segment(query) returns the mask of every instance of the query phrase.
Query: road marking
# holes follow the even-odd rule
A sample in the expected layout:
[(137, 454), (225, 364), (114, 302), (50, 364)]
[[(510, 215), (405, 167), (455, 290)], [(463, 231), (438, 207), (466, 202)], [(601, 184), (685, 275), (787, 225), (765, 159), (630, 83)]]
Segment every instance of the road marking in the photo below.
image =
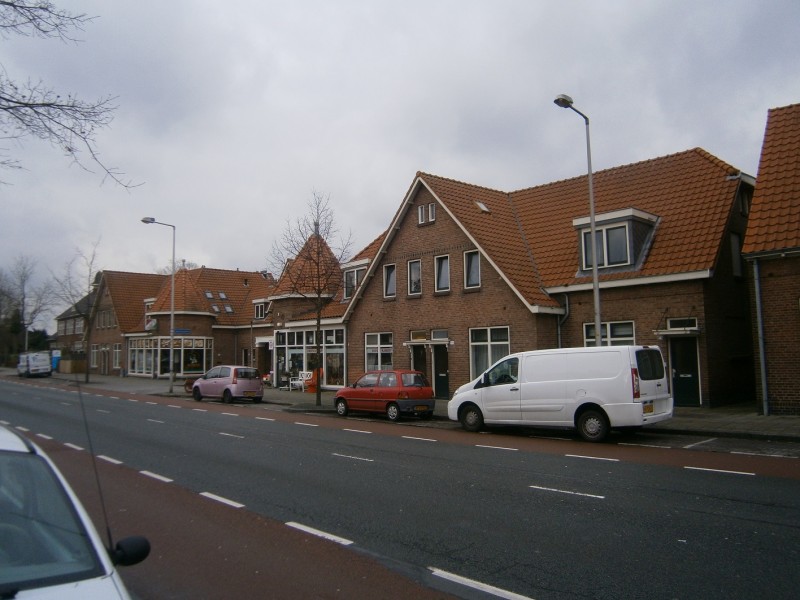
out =
[(503, 447), (488, 445), (476, 445), (476, 447), (489, 449), (493, 449), (511, 451), (518, 451), (518, 448)]
[(127, 401), (136, 403), (137, 401), (138, 403), (138, 399), (134, 398), (128, 398)]
[(70, 448), (75, 450), (82, 451), (85, 449), (79, 446), (71, 443), (65, 443), (64, 445)]
[(795, 458), (797, 457), (792, 457), (780, 454), (774, 454), (753, 452), (735, 451), (731, 451), (730, 453), (735, 455), (756, 456), (763, 456), (775, 458)]
[(337, 453), (332, 453), (333, 456), (341, 457), (350, 459), (363, 461), (366, 462), (374, 462), (374, 459), (371, 459), (367, 458), (348, 455), (341, 454)]
[(668, 449), (672, 447), (668, 446), (648, 444), (630, 443), (621, 442), (617, 445), (622, 446), (644, 447), (649, 448)]
[(45, 434), (39, 433), (36, 436), (46, 440), (51, 440), (54, 439), (50, 436)]
[(101, 413), (110, 414), (111, 412), (111, 411), (104, 409), (98, 409), (95, 411)]
[(499, 588), (470, 579), (432, 567), (428, 567), (433, 575), (470, 588), (485, 592), (497, 597), (509, 600), (532, 600), (530, 597), (524, 596)]
[(733, 474), (740, 475), (755, 476), (755, 473), (751, 472), (744, 472), (728, 470), (717, 469), (697, 467), (688, 466), (684, 466), (684, 469), (701, 471), (718, 473), (725, 474)]
[(275, 419), (273, 418), (262, 417), (256, 416), (256, 420), (273, 421), (275, 421)]
[(205, 497), (219, 502), (225, 504), (234, 508), (243, 508), (245, 505), (223, 497), (213, 494), (209, 492), (201, 492), (200, 495)]
[(718, 438), (711, 438), (702, 441), (687, 445), (682, 448), (686, 449), (690, 449), (700, 445), (715, 441)]
[(173, 481), (172, 479), (162, 476), (152, 472), (146, 471), (140, 471), (140, 474), (166, 483), (169, 483)]
[(585, 493), (576, 492), (568, 490), (564, 490), (560, 489), (543, 487), (534, 485), (529, 485), (530, 488), (539, 490), (552, 492), (585, 497), (600, 499), (605, 499), (605, 496), (601, 495), (597, 495)]
[(344, 428), (343, 431), (366, 434), (370, 434), (374, 433), (372, 431)]
[(409, 436), (400, 436), (405, 439), (420, 441), (433, 442), (435, 442), (439, 440), (428, 438), (417, 437)]
[(232, 437), (240, 439), (244, 439), (244, 436), (234, 434), (223, 432), (219, 432), (219, 435), (230, 437)]
[(177, 405), (167, 405), (168, 407), (173, 408), (182, 408), (181, 406)]
[(156, 405), (159, 403), (152, 401), (146, 401), (146, 404), (152, 405)]
[(296, 522), (287, 522), (286, 525), (312, 535), (346, 546), (353, 544), (353, 541), (316, 529), (306, 526)]
[(294, 424), (302, 426), (311, 427), (317, 427), (320, 425), (302, 422), (295, 422)]
[(118, 465), (122, 464), (122, 461), (103, 455), (98, 455), (97, 458), (108, 462), (112, 464)]
[(195, 408), (191, 409), (194, 411), (201, 412), (208, 412), (207, 409)]
[(580, 458), (584, 459), (593, 460), (613, 462), (619, 462), (619, 459), (612, 458), (600, 457), (582, 455), (566, 454), (565, 457)]
[(122, 398), (115, 396), (109, 396), (110, 399), (118, 400)]
[(224, 415), (238, 417), (239, 415), (235, 413), (232, 413), (224, 412), (220, 414), (222, 414)]
[(31, 431), (27, 428), (23, 426), (17, 426), (16, 429), (23, 432), (28, 432)]
[(164, 421), (153, 419), (148, 418), (147, 421), (154, 423), (163, 424), (164, 424)]

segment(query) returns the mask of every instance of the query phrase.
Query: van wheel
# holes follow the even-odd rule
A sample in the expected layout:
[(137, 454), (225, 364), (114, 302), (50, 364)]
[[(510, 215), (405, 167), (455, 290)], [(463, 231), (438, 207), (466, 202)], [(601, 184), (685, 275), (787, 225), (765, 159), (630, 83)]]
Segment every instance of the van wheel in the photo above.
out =
[(609, 431), (609, 424), (606, 415), (601, 411), (593, 409), (589, 409), (581, 413), (576, 423), (579, 434), (585, 440), (591, 442), (599, 442), (605, 439)]
[(461, 411), (460, 417), (460, 421), (464, 429), (471, 432), (479, 432), (483, 426), (483, 418), (480, 409), (474, 405), (469, 405)]
[(196, 401), (200, 402), (202, 399), (202, 395), (199, 388), (195, 387), (192, 391), (192, 395), (195, 401)]
[(390, 403), (387, 407), (386, 412), (387, 417), (390, 421), (395, 422), (399, 420), (400, 415), (400, 411), (398, 405), (394, 403)]
[(230, 390), (226, 389), (223, 393), (223, 395), (222, 399), (224, 403), (229, 404), (231, 403), (233, 399)]
[(337, 398), (335, 402), (335, 408), (338, 415), (344, 417), (348, 415), (348, 409), (346, 401), (342, 398)]

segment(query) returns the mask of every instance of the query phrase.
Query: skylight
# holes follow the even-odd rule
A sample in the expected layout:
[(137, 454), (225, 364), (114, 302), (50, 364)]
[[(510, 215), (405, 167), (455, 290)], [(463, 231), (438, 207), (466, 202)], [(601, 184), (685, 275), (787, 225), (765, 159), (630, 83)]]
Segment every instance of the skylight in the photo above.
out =
[(481, 201), (475, 199), (475, 203), (480, 210), (485, 213), (489, 213), (491, 212), (487, 206)]

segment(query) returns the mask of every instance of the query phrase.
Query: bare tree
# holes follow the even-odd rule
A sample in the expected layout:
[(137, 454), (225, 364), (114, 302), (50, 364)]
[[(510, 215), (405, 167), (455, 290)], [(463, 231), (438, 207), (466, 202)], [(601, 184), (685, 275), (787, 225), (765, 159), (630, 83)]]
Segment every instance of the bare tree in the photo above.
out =
[[(66, 308), (71, 308), (74, 316), (84, 321), (84, 349), (90, 349), (92, 328), (88, 325), (94, 302), (94, 294), (97, 277), (100, 271), (97, 267), (99, 239), (93, 243), (88, 251), (77, 248), (74, 256), (67, 261), (60, 275), (50, 272), (53, 280), (53, 296)], [(89, 382), (90, 369), (87, 361), (85, 376), (85, 382)]]
[[(273, 244), (271, 261), (276, 271), (282, 272), (276, 288), (280, 292), (308, 300), (309, 310), (315, 315), (316, 323), (315, 337), (317, 364), (315, 368), (321, 367), (322, 355), (321, 349), (322, 337), (321, 325), (323, 309), (336, 295), (343, 284), (340, 266), (349, 255), (352, 235), (339, 239), (333, 248), (334, 238), (339, 235), (329, 196), (313, 192), (306, 214), (297, 218), (295, 222), (287, 221), (287, 226), (279, 241)], [(321, 387), (316, 385), (316, 405), (321, 406)]]
[[(30, 136), (46, 141), (60, 149), (84, 170), (92, 172), (83, 157), (88, 154), (89, 161), (99, 167), (106, 177), (125, 187), (134, 187), (130, 181), (123, 181), (121, 173), (105, 164), (100, 158), (95, 139), (96, 132), (112, 123), (115, 98), (109, 96), (93, 101), (84, 101), (71, 94), (62, 96), (38, 79), (18, 84), (9, 77), (4, 67), (0, 66), (0, 139), (18, 139)], [(74, 14), (58, 8), (48, 0), (1, 0), (0, 5), (0, 36), (7, 39), (11, 34), (43, 38), (55, 38), (65, 42), (76, 42), (75, 33), (83, 30), (83, 26), (93, 19), (84, 14)], [(0, 166), (4, 168), (20, 168), (18, 161), (8, 157), (5, 148), (0, 158)]]
[(6, 294), (10, 301), (10, 305), (17, 311), (21, 331), (23, 336), (22, 345), (24, 351), (28, 351), (28, 334), (30, 329), (39, 319), (47, 314), (53, 306), (52, 290), (50, 282), (35, 284), (36, 260), (28, 256), (18, 256), (15, 260), (9, 275), (6, 279)]

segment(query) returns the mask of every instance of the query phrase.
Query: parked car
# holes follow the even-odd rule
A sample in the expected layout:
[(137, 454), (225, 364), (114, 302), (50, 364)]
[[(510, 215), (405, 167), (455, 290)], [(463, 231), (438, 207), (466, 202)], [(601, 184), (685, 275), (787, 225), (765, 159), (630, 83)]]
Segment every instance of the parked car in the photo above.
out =
[(0, 426), (0, 598), (47, 598), (70, 599), (103, 598), (130, 599), (129, 595), (115, 567), (135, 564), (145, 559), (150, 551), (149, 541), (139, 536), (122, 539), (112, 551), (105, 547), (85, 510), (60, 472), (41, 448), (14, 430)]
[(334, 402), (337, 413), (341, 416), (345, 416), (351, 411), (384, 413), (390, 421), (397, 421), (401, 415), (417, 415), (424, 419), (432, 418), (435, 406), (434, 393), (430, 384), (421, 372), (408, 370), (389, 370), (385, 371), (371, 371), (364, 374), (354, 383), (337, 391)]
[(248, 399), (259, 404), (263, 398), (263, 380), (257, 368), (233, 365), (221, 365), (212, 368), (201, 377), (195, 381), (192, 387), (192, 395), (195, 400), (200, 401), (204, 398), (218, 398), (226, 403), (230, 403), (235, 399)]
[(602, 347), (568, 348), (523, 352), (506, 356), (474, 380), (458, 388), (448, 404), (449, 419), (460, 421), (464, 429), (477, 432), (485, 424), (511, 424), (550, 427), (575, 427), (583, 439), (594, 442), (603, 440), (611, 428), (632, 428), (669, 419), (673, 413), (673, 401), (669, 391), (662, 354), (657, 346), (606, 346)]
[(41, 376), (48, 377), (52, 375), (52, 366), (50, 353), (46, 351), (40, 351), (38, 352), (30, 352), (20, 353), (18, 361), (17, 372), (20, 377), (26, 377)]

